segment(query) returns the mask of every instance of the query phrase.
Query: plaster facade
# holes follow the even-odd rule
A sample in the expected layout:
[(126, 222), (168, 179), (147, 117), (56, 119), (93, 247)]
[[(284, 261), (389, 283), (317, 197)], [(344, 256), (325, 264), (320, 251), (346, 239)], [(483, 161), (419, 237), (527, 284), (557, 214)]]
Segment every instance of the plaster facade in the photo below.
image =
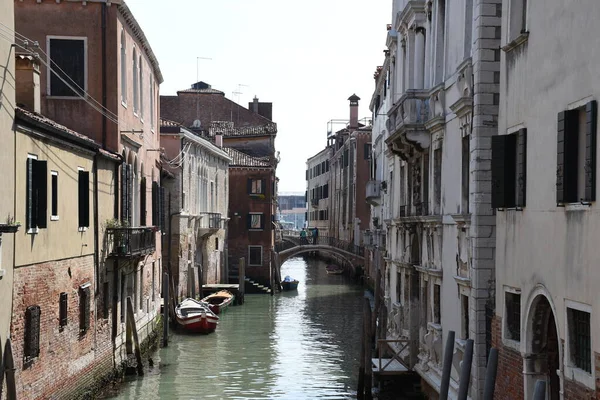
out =
[[(475, 340), (470, 393), (471, 398), (481, 397), (488, 352), (491, 345), (491, 315), (494, 305), (495, 218), (491, 203), (491, 136), (496, 134), (499, 97), (499, 58), (501, 1), (471, 0), (399, 1), (393, 3), (392, 25), (388, 26), (386, 43), (389, 51), (383, 66), (376, 71), (377, 86), (372, 111), (376, 114), (386, 114), (386, 175), (391, 177), (381, 203), (389, 205), (386, 241), (386, 305), (389, 312), (387, 337), (408, 339), (411, 343), (406, 355), (409, 363), (420, 375), (428, 391), (439, 392), (444, 345), (449, 330), (456, 332), (450, 390), (453, 397), (458, 387), (458, 375), (466, 338)], [(380, 80), (389, 80), (389, 84), (380, 84)]]
[(331, 147), (328, 146), (315, 155), (308, 159), (306, 163), (306, 178), (307, 182), (306, 201), (306, 226), (312, 233), (312, 229), (316, 227), (318, 228), (320, 236), (331, 236), (329, 228), (330, 223), (329, 218), (330, 212), (333, 213), (331, 206), (330, 166), (330, 162), (333, 151)]
[(202, 284), (225, 283), (227, 279), (226, 262), (227, 237), (226, 232), (229, 198), (229, 176), (228, 167), (231, 159), (224, 151), (207, 140), (176, 124), (161, 121), (161, 145), (165, 150), (164, 169), (171, 173), (173, 177), (163, 178), (164, 186), (167, 192), (169, 207), (167, 214), (171, 228), (166, 229), (168, 245), (163, 250), (163, 258), (168, 260), (173, 281), (177, 291), (177, 298), (200, 296)]
[[(0, 231), (2, 230), (1, 225), (6, 223), (13, 219), (12, 223), (21, 222), (15, 217), (14, 198), (14, 168), (15, 152), (9, 149), (14, 149), (14, 138), (12, 132), (14, 116), (14, 109), (16, 105), (15, 96), (15, 82), (14, 49), (9, 41), (0, 36), (0, 148), (6, 149), (0, 153), (0, 167), (3, 172), (0, 176), (0, 186), (6, 195), (0, 196)], [(9, 337), (12, 305), (13, 268), (14, 262), (14, 233), (0, 233), (0, 304), (4, 305), (0, 308), (0, 348), (4, 349), (5, 339)], [(2, 0), (0, 4), (0, 24), (10, 29), (14, 29), (13, 0)]]
[[(600, 4), (590, 0), (569, 4), (558, 1), (543, 3), (502, 1), (502, 36), (499, 136), (491, 158), (494, 169), (494, 200), (496, 204), (496, 318), (499, 327), (494, 331), (502, 358), (514, 360), (507, 364), (506, 373), (515, 379), (496, 385), (496, 397), (505, 399), (509, 384), (518, 385), (525, 399), (532, 399), (535, 380), (547, 381), (548, 398), (579, 399), (597, 397), (600, 392), (598, 324), (600, 317), (600, 305), (598, 297), (596, 262), (600, 255), (595, 238), (598, 233), (596, 190), (598, 179), (596, 128), (598, 123), (597, 104), (600, 94), (600, 83), (594, 67), (599, 54), (582, 50), (589, 46), (595, 46), (592, 32), (597, 28), (594, 16), (600, 12)], [(516, 169), (516, 178), (501, 181), (505, 175), (497, 168), (502, 158), (506, 168)], [(516, 138), (516, 156), (507, 146), (504, 159), (499, 147), (512, 138)]]

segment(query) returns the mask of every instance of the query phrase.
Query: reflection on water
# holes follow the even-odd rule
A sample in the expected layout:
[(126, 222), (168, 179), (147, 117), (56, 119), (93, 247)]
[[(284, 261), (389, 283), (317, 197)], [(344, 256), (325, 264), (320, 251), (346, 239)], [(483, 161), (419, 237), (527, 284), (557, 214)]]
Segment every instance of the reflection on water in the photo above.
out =
[(343, 276), (326, 274), (324, 262), (297, 258), (286, 262), (282, 268), (282, 276), (289, 275), (300, 281), (297, 292), (285, 292), (274, 296), (262, 295), (247, 295), (244, 306), (231, 307), (222, 316), (216, 333), (205, 336), (173, 334), (167, 347), (153, 355), (154, 365), (143, 378), (137, 378), (123, 385), (116, 399), (325, 399), (347, 399), (356, 397), (356, 379), (359, 366), (362, 289)]

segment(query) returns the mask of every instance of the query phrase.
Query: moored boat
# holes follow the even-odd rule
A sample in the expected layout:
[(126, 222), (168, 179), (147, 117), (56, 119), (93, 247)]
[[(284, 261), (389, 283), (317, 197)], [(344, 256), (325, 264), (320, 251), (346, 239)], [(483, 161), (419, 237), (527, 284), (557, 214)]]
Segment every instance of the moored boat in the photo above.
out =
[(176, 308), (175, 311), (177, 323), (186, 331), (194, 333), (201, 333), (206, 334), (214, 332), (218, 324), (219, 317), (215, 313), (211, 311), (207, 304), (201, 302), (195, 299), (187, 298), (180, 303)]
[(215, 293), (209, 295), (200, 300), (205, 303), (207, 303), (209, 308), (216, 314), (220, 314), (222, 312), (234, 301), (235, 297), (232, 293), (226, 290), (222, 290)]
[(298, 286), (299, 282), (298, 280), (294, 279), (287, 275), (281, 283), (282, 288), (285, 292), (286, 291), (296, 290)]
[(327, 274), (338, 275), (342, 274), (344, 272), (343, 268), (337, 265), (331, 264), (329, 265), (327, 265), (326, 270)]

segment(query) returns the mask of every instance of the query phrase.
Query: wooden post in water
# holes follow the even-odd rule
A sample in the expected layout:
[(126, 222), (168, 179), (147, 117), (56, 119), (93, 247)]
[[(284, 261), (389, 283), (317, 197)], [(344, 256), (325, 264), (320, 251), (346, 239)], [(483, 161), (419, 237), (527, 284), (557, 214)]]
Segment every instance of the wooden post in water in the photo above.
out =
[(365, 327), (368, 323), (366, 317), (367, 315), (366, 310), (366, 306), (363, 306), (363, 319), (361, 339), (360, 362), (359, 372), (358, 379), (357, 396), (357, 400), (364, 400), (364, 390), (365, 368), (365, 350), (366, 336)]
[(162, 339), (163, 347), (168, 347), (168, 327), (170, 310), (169, 305), (169, 275), (165, 272), (163, 275), (163, 289), (162, 287), (163, 293), (163, 337)]
[(127, 297), (127, 320), (128, 330), (130, 330), (133, 338), (133, 342), (134, 346), (137, 365), (138, 375), (143, 376), (143, 366), (141, 354), (141, 350), (136, 325), (133, 305), (131, 297)]
[(380, 315), (381, 298), (381, 291), (380, 287), (381, 283), (381, 272), (379, 269), (377, 270), (374, 294), (374, 309), (371, 328), (371, 333), (377, 333), (377, 320)]
[(364, 400), (372, 400), (372, 374), (373, 370), (372, 365), (372, 338), (371, 323), (372, 315), (370, 303), (370, 299), (365, 296), (365, 309), (366, 313), (365, 317), (365, 367)]
[(12, 351), (12, 347), (10, 338), (6, 338), (4, 356), (3, 358), (6, 377), (7, 396), (7, 400), (17, 400), (16, 390), (15, 373), (15, 369)]
[(2, 395), (4, 378), (5, 373), (4, 362), (1, 335), (0, 337), (0, 399), (2, 399)]
[(239, 278), (238, 276), (239, 282), (237, 305), (241, 305), (244, 303), (245, 285), (245, 258), (243, 257), (239, 259)]
[(387, 308), (385, 304), (382, 304), (381, 309), (380, 307), (379, 338), (382, 339), (386, 340), (387, 328)]

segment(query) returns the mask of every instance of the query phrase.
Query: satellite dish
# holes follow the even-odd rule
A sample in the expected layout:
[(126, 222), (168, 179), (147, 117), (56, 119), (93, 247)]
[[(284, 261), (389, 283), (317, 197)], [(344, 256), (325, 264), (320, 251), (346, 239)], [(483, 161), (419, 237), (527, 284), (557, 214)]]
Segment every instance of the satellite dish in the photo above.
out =
[(192, 127), (195, 128), (201, 128), (201, 121), (197, 119), (193, 121)]

